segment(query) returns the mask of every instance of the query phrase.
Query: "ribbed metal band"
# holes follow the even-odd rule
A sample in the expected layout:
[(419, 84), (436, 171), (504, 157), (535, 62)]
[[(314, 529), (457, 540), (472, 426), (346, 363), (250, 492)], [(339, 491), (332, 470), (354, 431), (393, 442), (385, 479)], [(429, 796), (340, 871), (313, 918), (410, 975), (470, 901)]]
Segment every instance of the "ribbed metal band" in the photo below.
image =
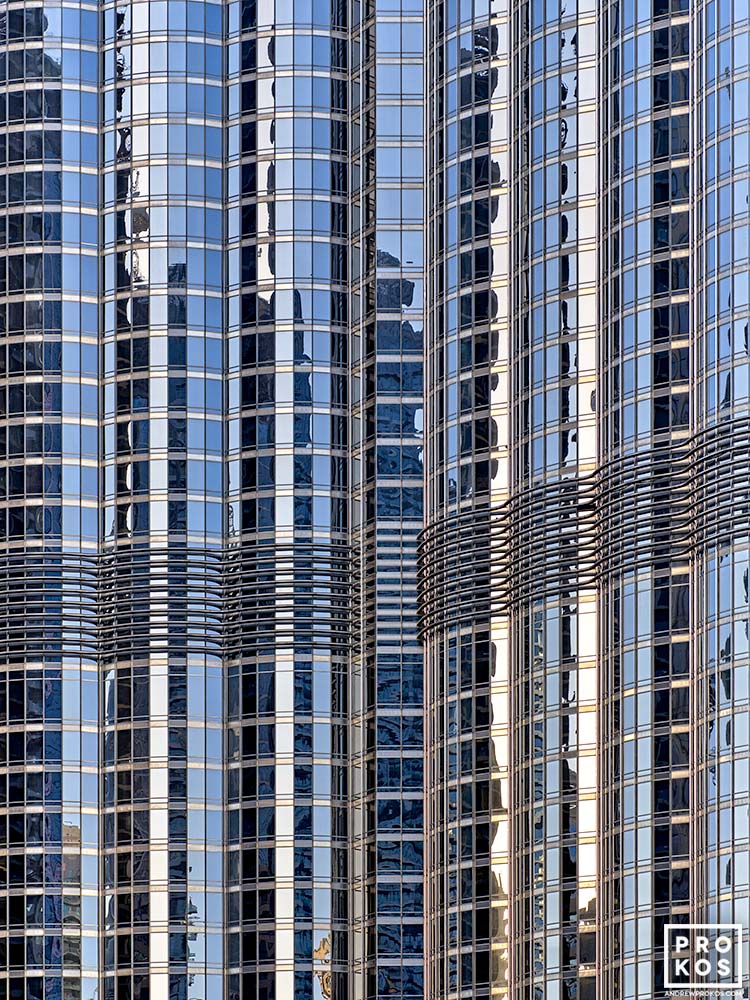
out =
[(226, 552), (224, 562), (224, 595), (225, 649), (228, 656), (237, 656), (250, 646), (267, 647), (281, 643), (323, 648), (347, 655), (351, 642), (352, 592), (352, 560), (350, 548), (343, 545), (325, 545), (316, 541), (284, 544), (244, 543), (235, 550)]
[(211, 550), (182, 546), (122, 550), (99, 556), (45, 551), (41, 549), (0, 552), (0, 663), (26, 663), (52, 656), (101, 656), (103, 661), (141, 658), (155, 653), (239, 656), (246, 650), (286, 643), (335, 650), (345, 656), (352, 645), (352, 563), (350, 549), (343, 545), (246, 543), (235, 549)]
[(750, 535), (750, 419), (742, 418), (712, 427), (677, 445), (617, 459), (587, 478), (561, 480), (518, 494), (502, 507), (477, 509), (430, 525), (421, 535), (419, 551), (420, 630), (423, 636), (452, 624), (485, 619), (537, 598), (564, 594), (574, 587), (593, 586), (613, 574), (646, 566), (657, 566), (688, 557), (699, 547)]

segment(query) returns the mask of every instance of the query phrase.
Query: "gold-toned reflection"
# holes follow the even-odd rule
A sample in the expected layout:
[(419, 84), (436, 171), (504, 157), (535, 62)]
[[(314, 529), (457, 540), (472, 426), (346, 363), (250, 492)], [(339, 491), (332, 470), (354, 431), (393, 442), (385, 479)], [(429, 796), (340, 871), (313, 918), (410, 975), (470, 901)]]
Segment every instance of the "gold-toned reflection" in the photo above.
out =
[(510, 834), (509, 818), (510, 774), (509, 734), (509, 634), (508, 619), (498, 617), (491, 627), (492, 658), (491, 699), (492, 711), (491, 744), (492, 799), (491, 810), (491, 925), (492, 943), (491, 966), (491, 997), (506, 996), (509, 985), (509, 926), (510, 922), (509, 859)]
[(313, 959), (316, 964), (315, 973), (320, 986), (321, 995), (324, 1000), (330, 1000), (332, 993), (332, 980), (330, 968), (321, 968), (317, 967), (319, 963), (330, 966), (331, 942), (329, 934), (321, 938), (318, 945), (313, 951)]

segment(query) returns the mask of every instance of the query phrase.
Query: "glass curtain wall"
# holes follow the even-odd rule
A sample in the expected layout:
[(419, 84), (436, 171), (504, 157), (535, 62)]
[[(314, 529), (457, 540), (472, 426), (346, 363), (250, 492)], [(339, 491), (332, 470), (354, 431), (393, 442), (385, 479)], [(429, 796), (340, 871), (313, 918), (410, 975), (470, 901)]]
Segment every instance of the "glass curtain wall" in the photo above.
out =
[(96, 5), (82, 3), (65, 6), (4, 4), (0, 16), (0, 303), (0, 499), (0, 618), (0, 716), (3, 731), (0, 737), (0, 927), (3, 933), (2, 996), (32, 1000), (93, 1000), (97, 997), (99, 965), (98, 689), (96, 647), (96, 555), (98, 539), (97, 172), (98, 23)]
[(614, 998), (663, 994), (663, 925), (688, 919), (691, 886), (689, 857), (694, 845), (690, 831), (691, 785), (691, 617), (694, 598), (682, 531), (685, 515), (681, 463), (690, 430), (690, 274), (692, 165), (689, 68), (692, 38), (687, 2), (655, 0), (650, 5), (610, 4), (602, 21), (602, 281), (600, 355), (600, 473), (607, 547), (602, 553), (601, 614), (603, 837), (602, 841), (601, 960), (603, 989)]
[(229, 992), (233, 998), (344, 998), (347, 994), (347, 726), (351, 569), (347, 530), (347, 425), (348, 41), (346, 4), (304, 0), (294, 4), (245, 1), (229, 6), (227, 118), (228, 446), (229, 491), (227, 571), (228, 599), (227, 648), (229, 734), (228, 835)]
[(429, 340), (426, 346), (426, 400), (427, 527), (423, 537), (421, 579), (426, 670), (426, 837), (427, 991), (428, 996), (506, 996), (508, 981), (508, 633), (495, 578), (503, 548), (508, 484), (508, 276), (509, 8), (503, 3), (432, 3), (427, 18), (426, 144), (428, 187), (426, 207)]
[(8, 0), (0, 11), (0, 924), (0, 999), (28, 1000), (316, 1000), (481, 997), (624, 1000), (664, 996), (663, 929), (666, 922), (750, 922), (749, 574), (746, 493), (750, 474), (748, 216), (748, 11), (731, 0), (608, 0), (601, 13), (587, 0), (230, 0), (66, 0), (65, 5)]
[(595, 995), (597, 839), (596, 597), (587, 563), (585, 512), (588, 482), (596, 465), (595, 406), (597, 108), (596, 11), (586, 0), (550, 3), (521, 3), (513, 14), (513, 203), (512, 384), (513, 415), (508, 598), (511, 609), (513, 820), (511, 836), (514, 931), (511, 976), (519, 996), (534, 997), (540, 990), (556, 1000), (592, 1000)]
[[(694, 376), (691, 422), (693, 433), (692, 467), (696, 476), (696, 554), (693, 580), (696, 617), (693, 650), (691, 723), (695, 728), (695, 786), (692, 813), (695, 823), (691, 852), (693, 867), (691, 921), (750, 924), (748, 897), (750, 851), (747, 817), (750, 790), (748, 712), (749, 535), (744, 503), (748, 478), (749, 402), (748, 338), (750, 286), (748, 267), (749, 114), (748, 71), (750, 36), (747, 10), (738, 4), (712, 2), (696, 5), (691, 22), (694, 115), (690, 149), (699, 153), (693, 158), (693, 229), (695, 253), (692, 364)], [(748, 968), (747, 942), (743, 967)]]
[(356, 6), (357, 16), (352, 25), (352, 369), (352, 538), (358, 560), (358, 655), (355, 661), (352, 707), (353, 884), (352, 997), (420, 997), (424, 996), (422, 905), (423, 847), (423, 804), (422, 654), (417, 637), (416, 545), (422, 522), (423, 365), (422, 360), (423, 295), (422, 10), (417, 0), (390, 1)]
[(102, 319), (101, 338), (103, 479), (100, 601), (107, 611), (99, 634), (103, 689), (102, 749), (103, 995), (107, 1000), (169, 996), (171, 1000), (204, 1000), (221, 989), (223, 960), (222, 880), (223, 739), (220, 613), (223, 466), (222, 215), (222, 7), (216, 3), (119, 3), (102, 7)]

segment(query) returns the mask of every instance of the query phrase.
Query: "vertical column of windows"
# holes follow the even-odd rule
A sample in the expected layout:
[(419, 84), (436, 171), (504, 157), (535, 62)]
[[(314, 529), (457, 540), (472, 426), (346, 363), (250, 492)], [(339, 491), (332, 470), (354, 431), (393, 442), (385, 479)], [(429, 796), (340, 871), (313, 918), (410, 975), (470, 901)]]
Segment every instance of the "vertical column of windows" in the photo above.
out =
[[(603, 882), (601, 955), (604, 987), (613, 997), (659, 996), (663, 987), (663, 923), (689, 921), (691, 758), (689, 724), (691, 709), (690, 661), (691, 595), (689, 566), (675, 547), (680, 514), (679, 467), (690, 429), (690, 251), (691, 247), (690, 82), (691, 30), (686, 2), (657, 0), (648, 9), (613, 3), (607, 10), (602, 41), (603, 211), (600, 452), (604, 513), (611, 541), (601, 593), (603, 713), (603, 870), (613, 874)], [(635, 532), (624, 512), (635, 504), (640, 522)]]
[(223, 959), (222, 864), (222, 698), (219, 621), (223, 472), (223, 273), (222, 268), (223, 28), (220, 4), (134, 2), (103, 6), (102, 235), (103, 513), (102, 602), (112, 610), (102, 623), (105, 923), (103, 996), (108, 1000), (162, 996), (175, 1000), (202, 1000), (221, 989)]
[(375, 801), (377, 754), (375, 734), (376, 721), (375, 628), (376, 607), (374, 518), (375, 446), (374, 348), (375, 330), (372, 313), (374, 307), (376, 142), (375, 3), (353, 4), (350, 28), (350, 150), (351, 204), (350, 227), (351, 295), (349, 351), (350, 437), (350, 527), (355, 569), (355, 609), (350, 688), (350, 759), (349, 774), (351, 851), (350, 856), (351, 889), (350, 984), (352, 1000), (377, 995), (377, 868), (387, 862), (377, 860)]
[[(582, 582), (580, 510), (587, 478), (596, 465), (593, 395), (595, 373), (596, 173), (596, 19), (587, 4), (531, 5), (515, 10), (514, 114), (515, 124), (513, 249), (517, 266), (513, 306), (514, 468), (510, 523), (513, 556), (521, 564), (510, 597), (513, 606), (512, 635), (514, 802), (512, 834), (515, 852), (512, 979), (522, 994), (530, 996), (543, 985), (561, 997), (595, 997), (596, 921), (596, 646), (595, 596)], [(540, 538), (535, 511), (544, 519)]]
[(0, 532), (0, 723), (0, 995), (16, 1000), (95, 1000), (98, 984), (98, 711), (96, 646), (97, 446), (98, 391), (97, 326), (97, 18), (94, 4), (58, 6), (7, 3), (0, 12)]
[(353, 466), (359, 477), (356, 507), (362, 594), (362, 716), (355, 722), (373, 735), (364, 741), (362, 838), (357, 845), (365, 865), (367, 931), (363, 989), (365, 997), (421, 996), (424, 989), (422, 911), (423, 844), (422, 655), (416, 637), (416, 538), (422, 522), (423, 365), (422, 361), (423, 253), (422, 241), (423, 159), (422, 61), (423, 27), (420, 5), (409, 3), (381, 11), (370, 3), (363, 8), (358, 50), (362, 61), (356, 77), (360, 98), (358, 168), (360, 231), (356, 251), (363, 267), (355, 277), (364, 307), (352, 320), (357, 323), (352, 361), (359, 392), (353, 399), (362, 431), (360, 456)]
[[(500, 999), (511, 993), (511, 828), (511, 621), (507, 602), (508, 534), (512, 452), (512, 350), (511, 277), (514, 267), (510, 236), (512, 223), (510, 174), (513, 143), (511, 76), (512, 60), (512, 2), (493, 0), (489, 37), (491, 110), (489, 164), (491, 180), (490, 222), (493, 294), (497, 296), (497, 308), (490, 321), (489, 358), (490, 408), (489, 433), (490, 463), (490, 520), (489, 581), (491, 616), (489, 636), (490, 708), (489, 746), (488, 751), (491, 801), (489, 834), (490, 884), (490, 996)], [(481, 687), (482, 659), (475, 656), (473, 684)]]
[(244, 2), (229, 5), (228, 232), (229, 568), (239, 614), (228, 630), (230, 685), (229, 856), (230, 993), (238, 997), (344, 997), (346, 993), (347, 895), (347, 739), (350, 567), (346, 510), (348, 259), (347, 79), (348, 39), (345, 5), (310, 3), (277, 6)]
[(693, 304), (694, 335), (692, 361), (695, 375), (693, 392), (694, 474), (697, 487), (696, 538), (699, 546), (694, 575), (696, 599), (692, 723), (695, 728), (695, 769), (692, 919), (703, 922), (748, 924), (749, 844), (745, 821), (750, 791), (748, 716), (749, 543), (743, 497), (748, 473), (749, 371), (750, 278), (748, 272), (748, 193), (750, 182), (748, 131), (748, 12), (738, 5), (706, 3), (696, 7), (690, 24), (695, 36), (692, 91), (696, 106), (692, 134), (694, 187), (695, 289)]
[(506, 942), (507, 914), (507, 636), (499, 618), (492, 617), (501, 605), (491, 562), (506, 499), (508, 206), (507, 7), (480, 3), (458, 5), (435, 3), (428, 12), (428, 83), (426, 139), (428, 184), (427, 213), (428, 339), (426, 349), (427, 528), (423, 540), (423, 600), (430, 609), (425, 632), (427, 662), (426, 719), (426, 837), (427, 993), (443, 996), (503, 994), (508, 985)]

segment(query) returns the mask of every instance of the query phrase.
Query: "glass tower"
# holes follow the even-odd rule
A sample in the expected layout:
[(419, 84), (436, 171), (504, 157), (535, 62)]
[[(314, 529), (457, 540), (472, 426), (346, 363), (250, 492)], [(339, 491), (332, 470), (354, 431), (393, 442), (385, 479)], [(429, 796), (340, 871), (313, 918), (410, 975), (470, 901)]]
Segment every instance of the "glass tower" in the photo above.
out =
[(99, 234), (99, 24), (97, 8), (83, 3), (61, 7), (5, 5), (0, 13), (1, 75), (0, 197), (2, 201), (0, 284), (0, 316), (2, 373), (0, 451), (2, 605), (0, 781), (2, 860), (0, 864), (3, 996), (39, 1000), (51, 996), (92, 999), (101, 996), (104, 923), (104, 792), (100, 767), (101, 721), (99, 526), (100, 411)]
[(351, 710), (351, 975), (350, 1000), (387, 996), (424, 997), (423, 874), (423, 666), (417, 631), (417, 545), (423, 506), (423, 232), (424, 166), (423, 143), (423, 0), (366, 0), (351, 6), (351, 380), (351, 531), (358, 612), (353, 636)]
[(99, 216), (100, 251), (99, 324), (100, 427), (99, 664), (101, 691), (100, 741), (101, 961), (98, 997), (116, 1000), (162, 996), (202, 999), (221, 990), (223, 963), (224, 809), (221, 600), (222, 596), (223, 472), (223, 27), (221, 6), (201, 2), (182, 5), (127, 2), (93, 11), (100, 25)]
[(429, 997), (507, 997), (532, 1000), (631, 1000), (666, 996), (665, 924), (748, 924), (748, 565), (750, 538), (747, 516), (748, 328), (748, 5), (618, 0), (599, 7), (586, 1), (435, 0), (427, 14), (426, 184), (426, 511), (420, 551), (421, 621), (426, 673), (426, 972)]
[(426, 518), (421, 561), (422, 623), (426, 665), (425, 713), (426, 731), (426, 997), (486, 996), (490, 982), (505, 983), (508, 970), (510, 745), (509, 686), (510, 621), (499, 600), (499, 558), (506, 558), (496, 531), (510, 494), (510, 324), (509, 303), (511, 66), (507, 44), (512, 11), (505, 2), (435, 5), (428, 20), (427, 179), (426, 219), (428, 335), (425, 348), (426, 456)]
[(750, 408), (750, 10), (743, 0), (328, 0), (8, 0), (0, 8), (0, 1000), (648, 1000), (665, 997), (664, 925), (735, 922), (750, 932)]

